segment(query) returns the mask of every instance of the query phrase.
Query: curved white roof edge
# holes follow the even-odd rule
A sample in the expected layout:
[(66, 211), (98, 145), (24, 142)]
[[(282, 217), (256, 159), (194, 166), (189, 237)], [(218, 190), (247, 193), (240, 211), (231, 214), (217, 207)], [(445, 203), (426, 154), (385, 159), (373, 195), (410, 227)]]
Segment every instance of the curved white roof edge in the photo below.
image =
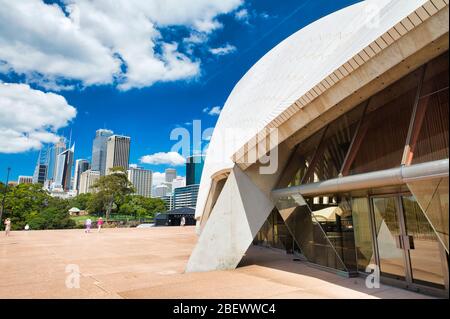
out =
[(246, 142), (311, 89), (367, 46), (419, 7), (425, 4), (428, 0), (366, 0), (333, 13), (310, 24), (283, 41), (261, 58), (243, 77), (235, 86), (225, 104), (217, 123), (207, 151), (196, 207), (196, 219), (201, 218), (211, 186), (211, 177), (217, 172), (234, 166), (232, 157)]

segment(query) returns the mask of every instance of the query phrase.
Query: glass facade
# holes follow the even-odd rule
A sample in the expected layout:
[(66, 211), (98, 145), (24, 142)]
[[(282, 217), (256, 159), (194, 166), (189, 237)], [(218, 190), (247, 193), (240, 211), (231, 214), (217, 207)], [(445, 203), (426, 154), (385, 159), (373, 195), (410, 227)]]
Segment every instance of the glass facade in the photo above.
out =
[(105, 175), (106, 171), (106, 162), (107, 144), (108, 138), (112, 136), (113, 132), (109, 130), (100, 129), (96, 131), (96, 136), (93, 142), (92, 155), (92, 160), (91, 169), (94, 171), (100, 171), (101, 175)]
[(449, 192), (448, 188), (449, 182), (448, 177), (441, 178), (422, 181), (413, 181), (408, 183), (409, 188), (414, 195), (420, 207), (426, 218), (432, 226), (439, 239), (444, 246), (448, 254), (449, 251)]
[(173, 208), (175, 209), (187, 207), (195, 209), (197, 201), (199, 185), (198, 184), (196, 185), (190, 185), (183, 187), (176, 188), (173, 193)]
[(296, 163), (291, 163), (291, 165), (296, 165), (297, 169), (294, 174), (287, 179), (287, 183), (278, 186), (280, 187), (293, 186), (325, 180), (337, 177), (339, 174), (354, 135), (365, 108), (365, 104), (361, 104), (354, 109), (350, 111), (297, 146), (297, 156), (292, 160)]
[[(349, 271), (353, 270), (355, 263), (354, 258), (348, 256), (346, 249), (347, 240), (343, 238), (343, 232), (352, 228), (342, 227), (339, 214), (345, 215), (346, 211), (345, 204), (341, 206), (336, 202), (334, 206), (330, 205), (323, 209), (322, 206), (313, 206), (313, 211), (309, 206), (314, 203), (314, 199), (306, 199), (299, 195), (279, 199), (276, 206), (294, 240), (307, 260), (311, 262), (319, 265), (344, 271)], [(351, 242), (353, 240), (351, 233)]]
[(369, 200), (367, 197), (357, 198), (352, 198), (352, 217), (353, 227), (356, 231), (354, 232), (355, 244), (355, 249), (357, 268), (358, 272), (370, 272), (368, 266), (375, 263), (375, 257), (373, 248), (373, 244), (371, 228), (371, 218), (369, 204)]
[[(373, 267), (378, 266), (383, 278), (406, 282), (407, 286), (444, 289), (448, 292), (449, 213), (448, 200), (448, 172), (446, 176), (431, 176), (426, 179), (416, 180), (394, 187), (389, 185), (363, 189), (346, 193), (324, 194), (312, 192), (315, 196), (303, 196), (293, 187), (287, 196), (274, 198), (276, 207), (255, 239), (255, 243), (284, 249), (288, 252), (299, 250), (308, 261), (326, 267), (347, 272), (372, 273)], [(444, 159), (448, 159), (448, 51), (368, 99), (298, 144), (292, 151), (292, 155), (281, 175), (277, 188), (288, 189), (292, 187), (307, 184), (310, 191), (311, 184), (345, 176), (372, 172)]]
[(405, 217), (405, 231), (410, 240), (413, 245), (409, 251), (412, 273), (412, 280), (416, 283), (431, 283), (439, 287), (443, 287), (445, 283), (444, 272), (445, 270), (442, 266), (441, 256), (443, 256), (442, 251), (442, 247), (434, 230), (423, 213), (414, 196), (403, 196), (402, 201)]
[(285, 250), (288, 252), (292, 253), (295, 247), (293, 239), (282, 218), (277, 209), (274, 209), (271, 213), (254, 240), (254, 244)]
[(398, 217), (399, 212), (396, 197), (378, 197), (372, 199), (373, 211), (375, 223), (375, 228), (379, 259), (379, 264), (382, 274), (390, 276), (399, 279), (405, 279), (406, 266), (404, 262), (404, 253), (399, 240), (402, 232)]
[(202, 156), (192, 156), (187, 158), (186, 165), (186, 185), (191, 185), (200, 184), (201, 178), (202, 173), (204, 165), (204, 157)]

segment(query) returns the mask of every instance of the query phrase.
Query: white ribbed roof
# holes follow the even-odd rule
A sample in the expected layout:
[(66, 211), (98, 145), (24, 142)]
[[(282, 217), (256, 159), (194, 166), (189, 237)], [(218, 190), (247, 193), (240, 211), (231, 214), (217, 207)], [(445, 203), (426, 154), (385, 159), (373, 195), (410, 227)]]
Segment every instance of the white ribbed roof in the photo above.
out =
[(321, 81), (352, 58), (359, 52), (427, 1), (423, 0), (367, 0), (340, 10), (318, 20), (292, 35), (275, 47), (255, 64), (236, 85), (225, 104), (214, 131), (206, 157), (196, 209), (196, 217), (201, 216), (209, 191), (212, 175), (221, 170), (233, 167), (232, 155), (258, 132)]

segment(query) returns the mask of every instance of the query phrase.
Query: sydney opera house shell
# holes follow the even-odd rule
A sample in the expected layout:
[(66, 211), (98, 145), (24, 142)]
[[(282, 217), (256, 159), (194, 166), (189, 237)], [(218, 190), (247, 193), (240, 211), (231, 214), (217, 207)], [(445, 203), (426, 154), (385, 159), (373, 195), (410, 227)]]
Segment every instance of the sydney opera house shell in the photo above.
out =
[(382, 281), (409, 289), (448, 296), (449, 212), (448, 208), (449, 136), (448, 75), (449, 17), (448, 0), (367, 0), (331, 14), (303, 28), (276, 46), (251, 68), (237, 84), (226, 101), (210, 143), (203, 172), (196, 211), (198, 242), (190, 257), (186, 272), (236, 268), (250, 245), (261, 245), (283, 250), (304, 260), (309, 264), (347, 276), (365, 276), (379, 269)]

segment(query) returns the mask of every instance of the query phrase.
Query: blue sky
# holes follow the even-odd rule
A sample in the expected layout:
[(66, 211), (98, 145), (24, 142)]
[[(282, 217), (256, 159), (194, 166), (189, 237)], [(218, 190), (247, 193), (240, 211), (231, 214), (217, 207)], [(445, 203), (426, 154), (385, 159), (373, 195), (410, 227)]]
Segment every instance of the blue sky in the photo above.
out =
[[(60, 135), (68, 136), (72, 130), (72, 140), (76, 143), (75, 158), (90, 158), (93, 138), (97, 128), (108, 128), (119, 134), (132, 136), (130, 163), (136, 163), (154, 171), (162, 171), (171, 164), (140, 164), (140, 157), (161, 152), (169, 152), (174, 142), (169, 139), (170, 132), (179, 125), (191, 129), (186, 123), (201, 119), (203, 129), (214, 126), (218, 118), (217, 114), (209, 115), (208, 111), (217, 106), (222, 107), (234, 86), (250, 67), (279, 42), (308, 24), (321, 17), (359, 1), (301, 0), (249, 0), (221, 0), (218, 6), (207, 4), (202, 8), (199, 0), (198, 14), (186, 17), (185, 11), (158, 7), (161, 12), (153, 21), (151, 9), (145, 18), (153, 23), (141, 25), (149, 32), (134, 39), (133, 29), (126, 22), (121, 30), (111, 19), (115, 28), (110, 35), (96, 27), (96, 18), (114, 11), (101, 8), (102, 0), (96, 8), (87, 6), (84, 0), (66, 0), (49, 7), (56, 1), (26, 0), (28, 7), (15, 8), (17, 1), (0, 0), (0, 17), (12, 17), (6, 29), (0, 24), (0, 81), (10, 84), (7, 90), (0, 91), (0, 130), (11, 133), (0, 133), (0, 178), (2, 182), (6, 177), (6, 167), (12, 167), (11, 179), (16, 180), (19, 175), (32, 175), (39, 151), (39, 145)], [(40, 118), (41, 109), (28, 113), (27, 104), (36, 105), (52, 103), (57, 119)], [(146, 11), (129, 9), (119, 16), (139, 28), (140, 20), (132, 15)], [(42, 11), (37, 18), (45, 21), (31, 20), (39, 26), (37, 32), (24, 17), (31, 14), (23, 10)], [(13, 112), (23, 112), (22, 117), (29, 121), (38, 123), (31, 129), (15, 123), (17, 119)], [(142, 38), (152, 42), (151, 55), (143, 55)], [(73, 30), (63, 24), (78, 20), (81, 27)], [(52, 92), (66, 100), (52, 95), (50, 99), (36, 91)], [(169, 2), (154, 0), (151, 3), (171, 6)], [(184, 176), (184, 165), (176, 167), (179, 174)], [(26, 85), (17, 90), (13, 84), (19, 83)], [(45, 116), (50, 116), (51, 111), (45, 111)], [(166, 65), (157, 64), (162, 59)], [(16, 138), (22, 145), (15, 145)], [(36, 97), (42, 102), (33, 102)], [(13, 43), (23, 43), (22, 47)]]

